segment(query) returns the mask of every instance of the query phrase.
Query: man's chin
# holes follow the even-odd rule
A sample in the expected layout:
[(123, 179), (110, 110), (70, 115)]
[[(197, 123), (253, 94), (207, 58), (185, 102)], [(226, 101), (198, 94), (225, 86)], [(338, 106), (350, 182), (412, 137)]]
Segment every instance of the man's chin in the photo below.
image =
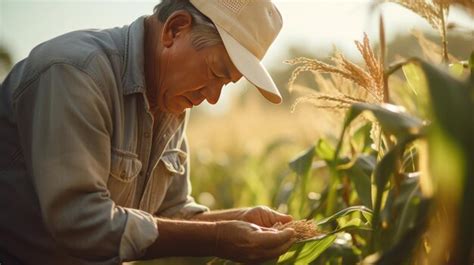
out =
[(159, 107), (160, 111), (177, 115), (179, 115), (185, 112), (186, 111), (186, 107), (181, 106), (177, 105), (173, 106), (168, 106), (166, 103)]

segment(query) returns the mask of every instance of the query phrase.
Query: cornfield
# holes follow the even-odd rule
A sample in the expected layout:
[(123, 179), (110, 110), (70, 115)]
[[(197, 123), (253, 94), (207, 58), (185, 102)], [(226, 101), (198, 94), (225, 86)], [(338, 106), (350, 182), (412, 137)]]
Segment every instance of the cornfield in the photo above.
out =
[[(367, 35), (355, 43), (363, 59), (364, 65), (349, 61), (342, 53), (336, 51), (331, 63), (305, 57), (291, 59), (285, 62), (295, 67), (289, 81), (290, 92), (299, 95), (291, 108), (295, 113), (303, 105), (312, 105), (314, 111), (330, 113), (334, 117), (341, 117), (341, 132), (336, 139), (322, 135), (311, 145), (289, 162), (290, 173), (277, 174), (276, 184), (267, 186), (263, 199), (254, 198), (253, 202), (268, 203), (300, 220), (286, 225), (296, 228), (300, 240), (285, 254), (267, 264), (451, 264), (474, 264), (474, 258), (474, 139), (474, 49), (469, 58), (457, 59), (449, 53), (446, 18), (451, 6), (456, 5), (473, 14), (473, 1), (426, 1), (392, 0), (423, 18), (439, 33), (439, 43), (430, 41), (420, 32), (412, 33), (423, 49), (424, 56), (402, 59), (396, 62), (387, 62), (383, 16), (380, 17), (378, 50), (373, 48)], [(305, 87), (295, 82), (304, 71), (313, 73), (316, 87)], [(254, 163), (265, 166), (264, 158), (270, 153), (264, 152)], [(229, 264), (228, 261), (214, 259), (208, 264)]]

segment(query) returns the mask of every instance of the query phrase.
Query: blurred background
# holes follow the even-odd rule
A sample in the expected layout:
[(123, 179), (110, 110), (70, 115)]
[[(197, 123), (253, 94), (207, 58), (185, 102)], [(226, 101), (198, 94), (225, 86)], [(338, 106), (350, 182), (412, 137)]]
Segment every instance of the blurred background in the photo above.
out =
[[(424, 52), (413, 34), (414, 28), (428, 39), (439, 41), (438, 33), (424, 20), (413, 12), (391, 3), (375, 8), (372, 1), (356, 0), (273, 0), (281, 11), (284, 21), (284, 26), (280, 35), (265, 57), (264, 62), (277, 83), (284, 98), (284, 104), (273, 105), (265, 101), (259, 93), (244, 80), (224, 88), (220, 102), (212, 106), (204, 103), (193, 110), (188, 131), (191, 153), (193, 193), (197, 201), (213, 209), (250, 206), (264, 204), (284, 212), (289, 211), (284, 192), (291, 192), (295, 178), (287, 165), (290, 160), (323, 136), (330, 141), (335, 141), (340, 131), (343, 116), (301, 104), (292, 112), (292, 106), (296, 97), (289, 92), (287, 86), (293, 67), (282, 61), (302, 56), (327, 61), (337, 48), (351, 60), (357, 62), (362, 60), (353, 40), (362, 40), (365, 31), (374, 47), (378, 45), (378, 21), (380, 13), (384, 16), (389, 61), (412, 56), (419, 56)], [(14, 64), (27, 56), (31, 49), (42, 42), (66, 32), (87, 28), (104, 28), (120, 26), (131, 23), (137, 17), (150, 14), (158, 1), (108, 0), (0, 0), (0, 82)], [(450, 51), (456, 58), (467, 58), (474, 47), (473, 17), (453, 7), (449, 12), (448, 21), (454, 29), (448, 35)], [(312, 73), (304, 73), (298, 78), (297, 85), (313, 88), (317, 87)], [(324, 173), (321, 178), (312, 182), (314, 193), (307, 195), (318, 199), (318, 191), (324, 186)]]

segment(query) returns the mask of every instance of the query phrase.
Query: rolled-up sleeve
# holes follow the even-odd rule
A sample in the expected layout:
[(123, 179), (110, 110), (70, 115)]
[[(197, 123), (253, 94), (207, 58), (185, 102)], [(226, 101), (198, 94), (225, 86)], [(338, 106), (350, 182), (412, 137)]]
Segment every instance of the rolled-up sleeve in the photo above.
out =
[(186, 136), (183, 134), (183, 140), (181, 145), (181, 149), (183, 153), (187, 154), (183, 161), (184, 173), (174, 175), (172, 181), (161, 206), (156, 214), (156, 215), (165, 217), (185, 219), (190, 219), (195, 215), (210, 210), (206, 207), (195, 202), (194, 198), (191, 196), (192, 188), (190, 178), (190, 171), (188, 145)]
[(14, 106), (27, 166), (40, 205), (44, 224), (53, 237), (70, 255), (93, 261), (102, 261), (106, 264), (116, 264), (123, 260), (132, 260), (143, 254), (147, 247), (155, 241), (158, 235), (156, 223), (152, 215), (142, 211), (117, 206), (111, 199), (107, 186), (110, 168), (111, 152), (110, 136), (113, 130), (110, 107), (107, 103), (107, 95), (90, 75), (71, 65), (62, 63), (52, 65), (41, 74), (36, 81), (17, 93), (14, 102)]

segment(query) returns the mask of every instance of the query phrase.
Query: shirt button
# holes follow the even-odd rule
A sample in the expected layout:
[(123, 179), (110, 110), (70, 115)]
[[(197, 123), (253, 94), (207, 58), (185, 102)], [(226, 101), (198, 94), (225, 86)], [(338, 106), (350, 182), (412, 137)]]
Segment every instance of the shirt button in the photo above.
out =
[(151, 137), (151, 133), (147, 132), (145, 132), (144, 135), (145, 138), (150, 138)]

